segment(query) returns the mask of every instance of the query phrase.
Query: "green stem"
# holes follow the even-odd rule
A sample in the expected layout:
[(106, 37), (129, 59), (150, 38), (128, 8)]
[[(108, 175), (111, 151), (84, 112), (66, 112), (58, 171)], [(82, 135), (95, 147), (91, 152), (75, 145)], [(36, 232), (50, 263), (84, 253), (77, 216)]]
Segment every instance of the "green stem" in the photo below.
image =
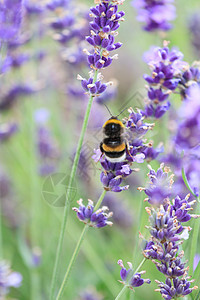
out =
[[(143, 220), (144, 204), (144, 200), (140, 197), (141, 198), (140, 201), (140, 208), (138, 218), (138, 228), (136, 232), (137, 232), (137, 233), (141, 231), (141, 228), (143, 224)], [(137, 255), (138, 250), (139, 238), (139, 234), (136, 235), (135, 244), (135, 248), (133, 254), (133, 259), (135, 263), (134, 262), (133, 267), (136, 267), (137, 261), (135, 258), (139, 255)], [(141, 193), (140, 195), (142, 195)]]
[[(193, 266), (195, 254), (198, 252), (198, 239), (200, 223), (200, 219), (198, 218), (193, 220), (194, 226), (192, 232), (193, 233), (192, 236), (191, 244), (192, 246), (190, 248), (190, 256), (189, 271), (189, 275), (193, 276)], [(197, 211), (196, 213), (198, 214), (200, 210), (199, 209), (199, 203), (197, 203)]]
[[(89, 226), (87, 223), (84, 227), (84, 228), (78, 241), (75, 249), (69, 264), (66, 272), (62, 283), (57, 296), (56, 299), (57, 300), (61, 298), (67, 283), (71, 270), (79, 252), (82, 244), (84, 240), (85, 235), (89, 227)], [(104, 189), (103, 191), (99, 198), (95, 207), (94, 206), (94, 211), (96, 211), (100, 206), (105, 196), (106, 192)]]
[[(82, 146), (87, 126), (92, 105), (93, 100), (93, 96), (91, 95), (88, 103), (85, 115), (81, 132), (78, 144), (76, 153), (73, 164), (67, 191), (63, 217), (59, 239), (56, 253), (56, 257), (53, 271), (52, 278), (50, 294), (50, 299), (53, 300), (53, 295), (57, 279), (58, 267), (59, 260), (61, 253), (64, 237), (64, 233), (65, 235), (67, 221), (69, 213), (70, 205), (70, 198), (72, 185), (75, 177), (78, 164), (80, 156)], [(93, 82), (96, 82), (98, 73), (98, 71), (95, 71), (94, 78)]]
[(0, 201), (0, 260), (3, 259), (3, 245), (2, 230), (2, 205)]
[[(192, 239), (191, 243), (192, 247), (190, 247), (190, 256), (189, 271), (189, 275), (192, 275), (193, 273), (193, 265), (195, 254), (197, 251), (198, 236), (199, 232), (199, 219), (195, 219), (194, 221), (194, 225), (193, 230)], [(192, 195), (196, 198), (197, 202), (197, 215), (199, 212), (199, 208), (200, 202), (199, 198), (195, 195), (191, 188), (186, 176), (184, 168), (182, 168), (182, 177), (185, 184), (188, 189)]]
[(57, 296), (56, 299), (57, 300), (61, 299), (62, 296), (66, 285), (69, 278), (70, 273), (73, 265), (76, 259), (79, 252), (84, 239), (84, 237), (86, 233), (89, 228), (88, 224), (87, 223), (84, 227), (82, 232), (75, 249), (69, 264), (66, 272), (62, 283)]
[(103, 191), (96, 204), (94, 208), (94, 211), (98, 210), (98, 209), (100, 206), (105, 196), (106, 192), (106, 190), (103, 190)]
[[(120, 292), (115, 299), (116, 300), (120, 299), (120, 298), (124, 293), (125, 292), (127, 287), (129, 287), (129, 284), (125, 284), (121, 291)], [(139, 271), (141, 267), (142, 267), (146, 260), (146, 258), (143, 258), (143, 259), (140, 264), (134, 272), (131, 272), (130, 276), (131, 276)]]
[(199, 203), (199, 200), (195, 194), (192, 190), (192, 188), (191, 188), (186, 175), (185, 172), (184, 168), (182, 168), (182, 177), (184, 182), (186, 186), (190, 192), (197, 200)]

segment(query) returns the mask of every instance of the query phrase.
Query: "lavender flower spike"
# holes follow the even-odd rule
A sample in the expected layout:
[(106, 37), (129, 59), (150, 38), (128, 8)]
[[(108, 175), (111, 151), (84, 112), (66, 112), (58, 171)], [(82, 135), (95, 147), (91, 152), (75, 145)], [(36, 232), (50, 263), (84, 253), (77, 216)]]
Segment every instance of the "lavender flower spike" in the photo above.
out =
[(77, 216), (79, 219), (81, 221), (86, 224), (87, 224), (91, 227), (94, 227), (99, 228), (104, 227), (107, 225), (112, 225), (112, 222), (108, 221), (108, 217), (112, 217), (112, 212), (106, 213), (106, 212), (108, 209), (108, 207), (104, 206), (99, 209), (96, 211), (94, 211), (94, 208), (93, 201), (89, 199), (88, 201), (88, 205), (86, 207), (83, 203), (83, 201), (81, 198), (80, 200), (76, 202), (79, 204), (79, 208), (76, 207), (72, 208), (73, 210), (77, 212)]
[(90, 36), (86, 37), (87, 42), (93, 47), (91, 51), (84, 49), (84, 51), (87, 55), (87, 59), (91, 69), (95, 71), (88, 79), (80, 78), (83, 88), (93, 96), (99, 95), (105, 91), (107, 86), (105, 84), (101, 84), (101, 81), (97, 79), (95, 75), (100, 69), (108, 67), (112, 63), (113, 59), (117, 59), (118, 55), (116, 54), (112, 56), (109, 54), (114, 50), (116, 50), (121, 47), (122, 43), (118, 42), (115, 42), (115, 37), (118, 33), (117, 30), (120, 26), (120, 21), (123, 21), (123, 17), (125, 13), (122, 11), (118, 11), (118, 5), (122, 4), (124, 1), (107, 1), (99, 0), (94, 2), (98, 4), (90, 9), (90, 17), (93, 19), (90, 23)]
[[(196, 218), (200, 217), (197, 215), (191, 215), (190, 212), (195, 201), (189, 201), (190, 195), (188, 194), (182, 199), (177, 195), (174, 200), (170, 200), (171, 195), (163, 199), (163, 203), (158, 207), (146, 207), (146, 210), (149, 215), (150, 226), (145, 227), (149, 229), (151, 236), (150, 240), (146, 242), (143, 252), (144, 257), (151, 260), (155, 265), (159, 272), (165, 275), (166, 279), (165, 283), (156, 280), (159, 287), (156, 291), (160, 292), (164, 299), (176, 299), (191, 293), (196, 287), (190, 288), (190, 285), (194, 280), (188, 280), (187, 274), (189, 269), (186, 265), (187, 261), (183, 261), (184, 255), (184, 251), (179, 251), (179, 248), (184, 239), (188, 239), (191, 228), (183, 226), (182, 223), (189, 221), (191, 217)], [(167, 182), (169, 178), (167, 173), (163, 172), (161, 167), (156, 173), (154, 170), (150, 170), (150, 177), (154, 186), (157, 181), (157, 177), (162, 178)], [(149, 190), (147, 194), (152, 194), (157, 189), (153, 188), (151, 192)], [(160, 191), (158, 194), (161, 195)], [(152, 204), (150, 199), (150, 204)]]
[(134, 287), (138, 287), (144, 284), (145, 283), (149, 284), (151, 283), (150, 279), (145, 279), (141, 278), (141, 274), (142, 275), (146, 273), (146, 271), (141, 271), (134, 274), (133, 271), (132, 264), (129, 262), (127, 262), (129, 269), (126, 269), (123, 264), (123, 262), (120, 258), (120, 260), (118, 260), (118, 265), (122, 268), (120, 272), (120, 274), (122, 281), (118, 281), (121, 283), (125, 285), (126, 284), (128, 288), (132, 289), (132, 291)]
[(144, 78), (148, 84), (147, 88), (148, 92), (148, 99), (147, 104), (143, 113), (147, 117), (154, 116), (152, 117), (158, 118), (162, 117), (164, 113), (168, 110), (170, 106), (170, 102), (168, 100), (170, 94), (175, 91), (181, 81), (181, 76), (182, 72), (189, 68), (188, 64), (182, 60), (184, 55), (179, 51), (175, 49), (170, 50), (168, 47), (168, 42), (164, 40), (163, 48), (157, 47), (153, 47), (144, 55), (144, 59), (147, 63), (151, 71), (151, 75), (144, 74)]

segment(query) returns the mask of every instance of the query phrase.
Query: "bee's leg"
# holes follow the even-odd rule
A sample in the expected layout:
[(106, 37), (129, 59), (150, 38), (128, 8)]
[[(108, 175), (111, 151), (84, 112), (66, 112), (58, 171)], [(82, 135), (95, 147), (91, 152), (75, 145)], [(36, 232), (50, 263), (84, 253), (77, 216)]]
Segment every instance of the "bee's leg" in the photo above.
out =
[(102, 146), (103, 144), (103, 142), (101, 142), (99, 147), (102, 153), (103, 155), (104, 153), (104, 151)]
[(126, 146), (127, 153), (128, 151), (129, 156), (133, 158), (133, 157), (130, 152), (130, 146), (128, 141), (126, 138), (125, 142)]
[(101, 159), (104, 154), (104, 151), (102, 146), (103, 144), (103, 142), (101, 142), (99, 146), (101, 153), (101, 155), (98, 161)]

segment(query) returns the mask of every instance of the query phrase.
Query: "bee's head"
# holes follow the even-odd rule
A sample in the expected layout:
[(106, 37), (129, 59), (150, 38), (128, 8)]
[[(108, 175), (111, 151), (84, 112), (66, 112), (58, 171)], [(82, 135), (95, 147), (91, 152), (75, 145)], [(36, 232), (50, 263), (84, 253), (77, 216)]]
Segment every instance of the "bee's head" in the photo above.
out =
[(124, 125), (123, 124), (117, 117), (113, 116), (109, 119), (109, 120), (105, 122), (104, 127), (103, 125), (105, 135), (110, 136), (120, 136), (121, 132), (122, 133)]

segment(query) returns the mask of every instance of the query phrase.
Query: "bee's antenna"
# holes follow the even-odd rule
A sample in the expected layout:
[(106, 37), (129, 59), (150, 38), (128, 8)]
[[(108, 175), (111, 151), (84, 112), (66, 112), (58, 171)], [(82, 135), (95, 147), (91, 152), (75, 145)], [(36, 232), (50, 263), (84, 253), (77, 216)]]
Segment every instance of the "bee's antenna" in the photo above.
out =
[(128, 107), (126, 107), (115, 117), (117, 117), (123, 113), (127, 108), (128, 110)]
[(104, 105), (108, 111), (111, 117), (113, 116), (113, 115), (105, 103)]

